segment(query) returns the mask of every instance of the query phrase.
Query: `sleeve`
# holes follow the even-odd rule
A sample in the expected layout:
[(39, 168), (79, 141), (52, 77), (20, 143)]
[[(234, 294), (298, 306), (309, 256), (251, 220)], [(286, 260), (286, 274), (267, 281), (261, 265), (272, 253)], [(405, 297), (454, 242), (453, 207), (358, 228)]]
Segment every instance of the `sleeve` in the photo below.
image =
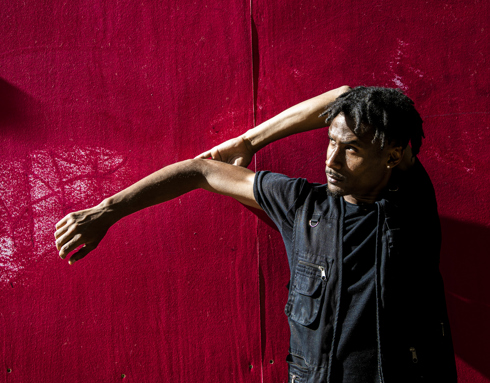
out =
[(303, 203), (309, 190), (309, 184), (306, 179), (298, 178), (296, 179), (290, 178), (284, 175), (267, 171), (260, 171), (256, 173), (253, 190), (256, 201), (276, 225), (281, 232), (288, 231), (292, 231), (295, 217), (296, 211)]

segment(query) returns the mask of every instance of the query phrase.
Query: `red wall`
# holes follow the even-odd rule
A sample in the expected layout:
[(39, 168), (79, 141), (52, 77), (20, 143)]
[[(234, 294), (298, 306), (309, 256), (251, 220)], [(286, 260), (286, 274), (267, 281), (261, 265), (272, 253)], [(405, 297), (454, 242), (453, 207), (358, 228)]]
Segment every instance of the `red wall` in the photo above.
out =
[[(490, 298), (488, 238), (490, 234), (489, 174), (490, 104), (488, 68), (489, 52), (490, 4), (482, 1), (410, 1), (344, 2), (259, 0), (247, 1), (57, 1), (3, 1), (0, 18), (0, 382), (176, 381), (181, 382), (285, 382), (288, 329), (283, 311), (288, 275), (285, 252), (277, 231), (234, 200), (197, 191), (169, 203), (134, 214), (114, 226), (98, 249), (73, 267), (58, 258), (53, 239), (54, 224), (71, 210), (88, 207), (162, 166), (186, 159), (267, 119), (295, 103), (342, 84), (400, 87), (413, 98), (425, 122), (426, 139), (420, 157), (431, 176), (438, 196), (444, 239), (441, 267), (444, 276), (461, 382), (490, 382)], [(253, 166), (324, 182), (325, 130), (284, 140), (260, 151)]]

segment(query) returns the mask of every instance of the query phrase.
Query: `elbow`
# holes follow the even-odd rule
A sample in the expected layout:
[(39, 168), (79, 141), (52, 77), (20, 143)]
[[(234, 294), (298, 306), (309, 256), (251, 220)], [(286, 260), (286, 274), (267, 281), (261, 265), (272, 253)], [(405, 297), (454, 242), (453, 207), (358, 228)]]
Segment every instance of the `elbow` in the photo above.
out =
[(190, 159), (185, 161), (188, 167), (188, 176), (192, 178), (195, 182), (194, 187), (197, 188), (205, 188), (206, 183), (206, 178), (210, 170), (210, 164), (211, 160), (203, 159)]
[(351, 90), (351, 87), (347, 85), (343, 85), (345, 86), (342, 86), (338, 88), (339, 94), (339, 95), (343, 95), (342, 94), (347, 92)]
[(194, 175), (203, 175), (206, 173), (207, 165), (208, 160), (202, 159), (189, 159), (184, 161), (187, 172), (188, 173)]

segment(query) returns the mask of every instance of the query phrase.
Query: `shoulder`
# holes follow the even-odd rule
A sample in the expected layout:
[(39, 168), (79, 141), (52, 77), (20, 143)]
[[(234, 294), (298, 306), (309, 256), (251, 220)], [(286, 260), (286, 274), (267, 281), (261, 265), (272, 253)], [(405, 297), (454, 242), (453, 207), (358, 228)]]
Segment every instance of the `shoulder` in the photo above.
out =
[(411, 201), (428, 199), (429, 200), (435, 199), (435, 194), (432, 182), (428, 174), (420, 161), (416, 158), (413, 165), (409, 168), (404, 170), (399, 170), (393, 173), (388, 188), (389, 199), (393, 199), (400, 203), (407, 203)]
[(415, 163), (410, 169), (406, 170), (401, 183), (402, 192), (409, 193), (413, 198), (420, 199), (435, 199), (435, 193), (433, 185), (431, 180), (428, 174), (423, 166), (420, 161), (416, 159)]
[(303, 178), (292, 178), (285, 175), (268, 171), (260, 171), (256, 173), (254, 183), (254, 196), (257, 202), (261, 207), (271, 218), (276, 217), (289, 221), (294, 220), (295, 212), (309, 200), (326, 198), (326, 186), (316, 183), (311, 183)]
[(431, 180), (428, 174), (418, 159), (410, 169), (405, 171), (399, 176), (398, 189), (389, 192), (388, 202), (389, 216), (396, 217), (404, 222), (406, 227), (411, 227), (410, 231), (416, 231), (419, 235), (422, 233), (426, 234), (430, 232), (434, 235), (439, 233), (440, 229), (439, 218), (437, 208), (437, 203), (434, 188)]
[(306, 178), (292, 178), (282, 174), (268, 171), (260, 171), (256, 173), (254, 181), (254, 192), (265, 197), (272, 197), (279, 198), (283, 197), (296, 199), (311, 194), (320, 194), (326, 189), (324, 185), (316, 183), (310, 183)]

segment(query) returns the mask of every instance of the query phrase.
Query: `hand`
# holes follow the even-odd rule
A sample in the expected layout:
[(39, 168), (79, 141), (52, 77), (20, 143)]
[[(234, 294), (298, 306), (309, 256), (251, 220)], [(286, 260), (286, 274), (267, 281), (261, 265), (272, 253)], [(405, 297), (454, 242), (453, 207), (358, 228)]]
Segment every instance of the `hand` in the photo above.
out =
[(56, 246), (59, 252), (59, 256), (63, 259), (71, 252), (83, 244), (83, 247), (71, 256), (69, 262), (70, 265), (86, 256), (90, 252), (96, 248), (111, 226), (114, 222), (109, 219), (108, 210), (99, 205), (89, 209), (71, 213), (66, 216), (56, 224), (56, 233), (55, 231)]
[(245, 140), (241, 137), (237, 137), (224, 142), (201, 154), (195, 157), (195, 159), (205, 159), (210, 158), (214, 160), (223, 162), (238, 166), (247, 167), (250, 163), (255, 153), (249, 146)]

